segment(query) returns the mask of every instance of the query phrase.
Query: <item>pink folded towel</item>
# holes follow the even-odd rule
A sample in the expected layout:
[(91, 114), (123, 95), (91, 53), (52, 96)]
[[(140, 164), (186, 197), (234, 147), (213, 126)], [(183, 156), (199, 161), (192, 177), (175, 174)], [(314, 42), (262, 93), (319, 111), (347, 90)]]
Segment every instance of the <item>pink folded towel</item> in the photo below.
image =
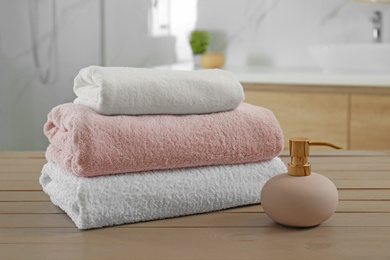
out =
[(248, 163), (269, 160), (279, 155), (283, 148), (283, 135), (279, 123), (272, 112), (264, 108), (244, 103), (234, 110), (212, 114), (194, 115), (160, 115), (128, 116), (104, 116), (85, 106), (71, 103), (58, 106), (52, 109), (48, 116), (48, 120), (44, 127), (44, 132), (51, 143), (46, 152), (46, 157), (49, 161), (57, 163), (65, 172), (87, 177), (127, 172), (132, 172), (212, 165)]

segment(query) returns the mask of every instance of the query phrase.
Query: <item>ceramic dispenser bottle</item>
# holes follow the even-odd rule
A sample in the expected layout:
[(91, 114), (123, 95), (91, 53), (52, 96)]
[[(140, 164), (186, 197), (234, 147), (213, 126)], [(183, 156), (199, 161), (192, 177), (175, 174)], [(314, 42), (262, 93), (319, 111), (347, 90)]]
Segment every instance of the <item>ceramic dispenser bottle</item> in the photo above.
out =
[(288, 173), (280, 174), (270, 179), (264, 186), (261, 193), (261, 204), (266, 214), (275, 221), (283, 225), (298, 227), (309, 227), (319, 225), (330, 217), (335, 212), (338, 202), (338, 192), (332, 181), (325, 177), (317, 173), (311, 172), (311, 166), (308, 161), (309, 151), (309, 146), (328, 146), (339, 149), (342, 148), (329, 143), (319, 142), (313, 142), (306, 138), (293, 138), (289, 140), (291, 161), (288, 165)]

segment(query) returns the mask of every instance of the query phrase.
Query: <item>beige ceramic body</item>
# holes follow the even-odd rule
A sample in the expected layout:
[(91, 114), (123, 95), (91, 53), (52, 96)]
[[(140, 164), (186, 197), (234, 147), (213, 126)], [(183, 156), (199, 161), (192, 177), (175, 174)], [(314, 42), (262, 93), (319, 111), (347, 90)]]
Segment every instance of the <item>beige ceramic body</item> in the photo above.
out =
[(338, 193), (336, 188), (332, 181), (321, 175), (313, 172), (307, 176), (291, 176), (286, 173), (278, 175), (270, 179), (264, 186), (261, 193), (261, 204), (266, 214), (275, 221), (283, 225), (298, 227), (307, 227), (319, 225), (330, 217), (335, 212), (338, 202)]
[(224, 54), (220, 53), (206, 53), (201, 55), (201, 63), (204, 68), (219, 68), (223, 66), (225, 62), (225, 58)]

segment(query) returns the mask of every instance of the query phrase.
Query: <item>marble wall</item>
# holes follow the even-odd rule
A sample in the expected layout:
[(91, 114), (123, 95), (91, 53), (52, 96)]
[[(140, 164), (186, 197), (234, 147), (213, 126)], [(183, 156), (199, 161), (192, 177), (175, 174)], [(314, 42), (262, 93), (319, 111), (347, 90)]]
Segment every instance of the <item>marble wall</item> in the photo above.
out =
[[(0, 150), (44, 150), (48, 143), (42, 131), (47, 115), (51, 108), (62, 103), (71, 102), (75, 98), (72, 88), (74, 78), (81, 68), (92, 65), (151, 67), (162, 64), (192, 60), (192, 55), (188, 40), (190, 32), (195, 28), (209, 30), (211, 34), (210, 51), (225, 52), (227, 59), (227, 64), (231, 66), (259, 65), (293, 67), (315, 65), (307, 53), (307, 47), (312, 44), (351, 42), (370, 42), (372, 26), (370, 20), (373, 10), (381, 10), (384, 15), (384, 41), (390, 42), (390, 5), (376, 5), (360, 3), (350, 0), (161, 0), (117, 0), (113, 1), (99, 0), (1, 0), (0, 5)], [(169, 16), (161, 25), (161, 32), (157, 36), (150, 32), (150, 24), (157, 21), (153, 14), (165, 9)]]
[(1, 0), (0, 5), (0, 150), (44, 150), (49, 142), (43, 134), (43, 126), (46, 121), (48, 111), (54, 106), (75, 99), (72, 90), (74, 77), (80, 68), (93, 64), (97, 64), (101, 61), (100, 50), (100, 30), (99, 1), (77, 0), (60, 1), (50, 0)]
[(105, 43), (104, 50), (104, 65), (109, 66), (123, 66), (146, 67), (150, 67), (161, 64), (172, 63), (176, 62), (175, 49), (175, 38), (171, 35), (162, 35), (154, 36), (149, 34), (149, 9), (152, 8), (151, 1), (139, 0), (117, 0), (113, 1), (104, 1), (104, 8), (105, 12), (104, 17), (104, 39)]
[[(117, 0), (113, 1), (99, 0), (1, 0), (0, 5), (0, 151), (13, 150), (45, 150), (48, 144), (47, 138), (43, 134), (43, 126), (47, 119), (47, 114), (55, 105), (74, 101), (73, 80), (80, 69), (92, 65), (115, 66), (152, 67), (158, 65), (175, 62), (181, 59), (191, 59), (191, 54), (185, 33), (195, 27), (196, 1), (166, 0), (162, 2), (155, 0)], [(170, 18), (170, 28), (164, 35), (154, 35), (150, 33), (151, 10), (158, 8), (168, 3), (169, 15), (176, 18)], [(183, 10), (189, 14), (183, 17)]]
[(382, 11), (384, 18), (384, 42), (390, 42), (390, 4), (370, 4), (349, 0), (264, 0), (260, 1), (252, 0), (198, 0), (198, 16), (196, 28), (210, 30), (212, 35), (210, 50), (215, 51), (225, 52), (227, 59), (227, 64), (231, 66), (262, 65), (283, 67), (310, 66), (316, 66), (307, 51), (309, 45), (336, 43), (371, 42), (372, 26), (371, 18), (374, 10)]

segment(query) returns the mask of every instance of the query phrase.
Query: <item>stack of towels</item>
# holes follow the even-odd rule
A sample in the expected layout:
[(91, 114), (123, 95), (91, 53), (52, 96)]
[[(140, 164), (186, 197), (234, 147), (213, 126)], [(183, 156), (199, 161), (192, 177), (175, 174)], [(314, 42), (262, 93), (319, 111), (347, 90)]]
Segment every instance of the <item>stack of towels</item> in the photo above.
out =
[(264, 108), (243, 103), (244, 95), (242, 86), (232, 73), (222, 70), (176, 71), (134, 68), (104, 67), (92, 66), (81, 70), (74, 80), (74, 91), (77, 97), (73, 103), (63, 104), (53, 108), (44, 127), (44, 132), (50, 142), (46, 155), (48, 162), (43, 168), (40, 183), (53, 202), (67, 213), (79, 229), (87, 229), (209, 212), (244, 205), (259, 203), (261, 190), (266, 181), (277, 174), (287, 172), (284, 163), (277, 157), (283, 149), (283, 136), (279, 123), (272, 112)]

